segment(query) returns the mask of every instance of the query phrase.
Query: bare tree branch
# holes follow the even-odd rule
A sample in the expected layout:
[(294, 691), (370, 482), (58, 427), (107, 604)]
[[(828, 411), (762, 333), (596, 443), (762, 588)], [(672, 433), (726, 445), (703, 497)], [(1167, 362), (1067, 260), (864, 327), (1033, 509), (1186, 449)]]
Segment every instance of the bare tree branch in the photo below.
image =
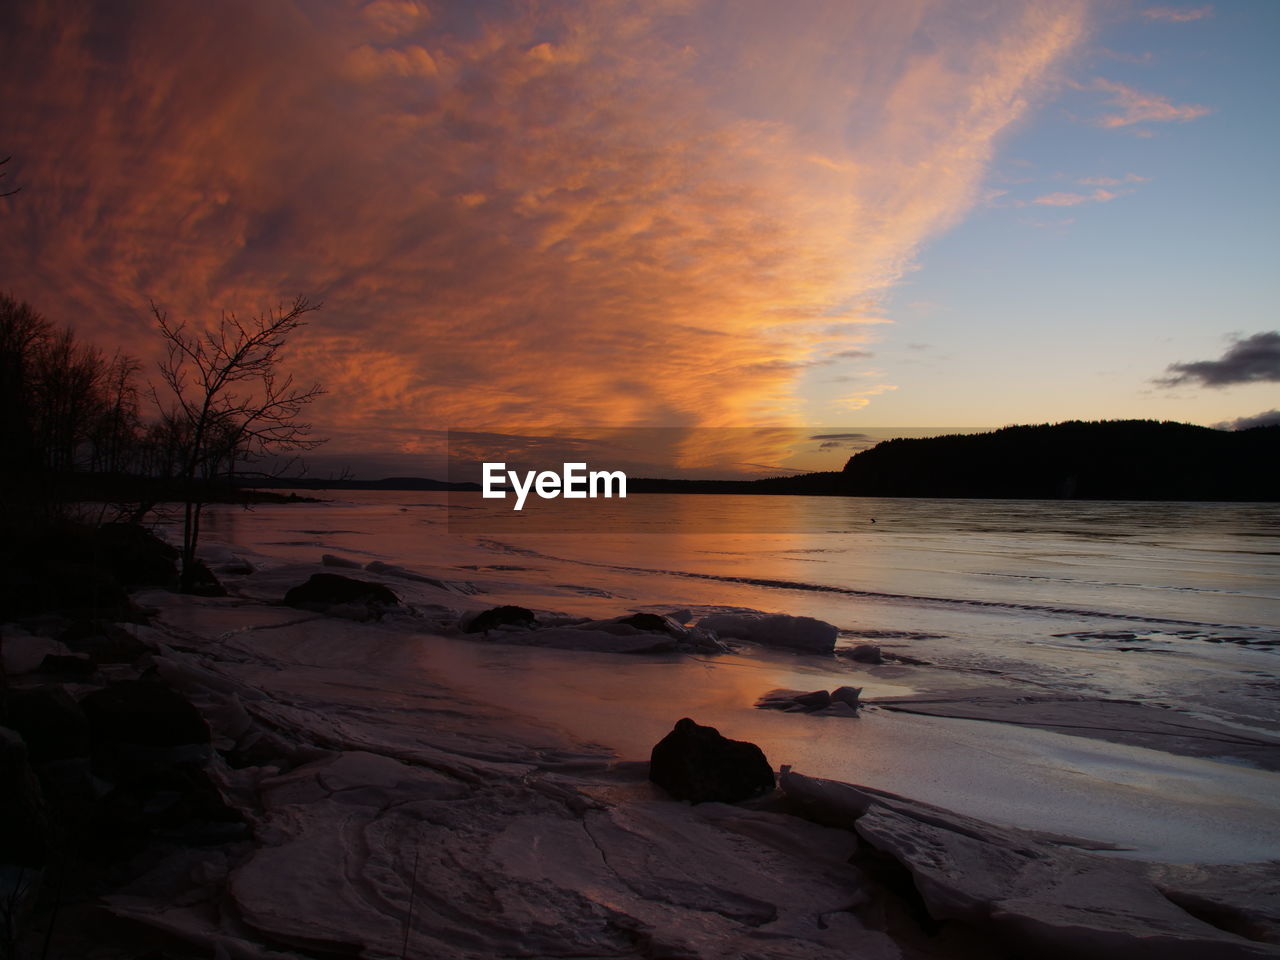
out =
[[(8, 191), (0, 192), (0, 197), (6, 197), (11, 196), (21, 191), (22, 187), (18, 187)], [(10, 162), (12, 158), (11, 156), (7, 156), (0, 161), (0, 167)], [(0, 179), (3, 179), (6, 173), (0, 170)]]
[(197, 333), (189, 331), (185, 322), (175, 323), (154, 303), (150, 304), (159, 332), (166, 342), (166, 354), (158, 368), (169, 407), (161, 399), (161, 391), (153, 387), (152, 394), (182, 453), (178, 473), (186, 488), (183, 558), (183, 587), (192, 588), (201, 511), (207, 495), (201, 491), (218, 478), (230, 478), (238, 463), (278, 453), (311, 450), (324, 441), (310, 436), (311, 425), (297, 420), (303, 408), (326, 392), (317, 383), (305, 388), (297, 387), (291, 374), (279, 375), (280, 355), (289, 338), (321, 306), (300, 296), (291, 303), (243, 322), (233, 313), (222, 313), (218, 327)]

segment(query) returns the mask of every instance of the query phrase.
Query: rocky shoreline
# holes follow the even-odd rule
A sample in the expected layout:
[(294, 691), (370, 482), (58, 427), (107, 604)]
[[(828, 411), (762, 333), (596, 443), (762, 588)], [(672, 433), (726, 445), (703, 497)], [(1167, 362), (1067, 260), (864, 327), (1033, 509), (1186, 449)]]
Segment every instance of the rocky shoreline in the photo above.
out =
[[(690, 957), (707, 958), (946, 957), (1267, 957), (1280, 956), (1280, 871), (1275, 863), (1181, 867), (1115, 858), (1100, 843), (996, 825), (881, 791), (781, 771), (776, 787), (741, 803), (686, 803), (650, 781), (649, 763), (621, 760), (537, 721), (463, 696), (432, 672), (430, 636), (448, 634), (487, 644), (546, 644), (565, 649), (714, 654), (714, 645), (759, 641), (760, 616), (708, 626), (650, 614), (575, 620), (514, 608), (467, 633), (494, 603), (472, 585), (383, 565), (345, 578), (374, 586), (286, 597), (337, 564), (259, 569), (237, 557), (209, 556), (210, 567), (223, 570), (228, 596), (182, 596), (153, 586), (131, 596), (145, 623), (29, 617), (3, 627), (8, 683), (5, 693), (6, 879), (25, 894), (9, 898), (12, 955), (66, 957)], [(809, 623), (782, 632), (816, 644), (827, 631)], [(839, 699), (856, 718), (856, 693)]]

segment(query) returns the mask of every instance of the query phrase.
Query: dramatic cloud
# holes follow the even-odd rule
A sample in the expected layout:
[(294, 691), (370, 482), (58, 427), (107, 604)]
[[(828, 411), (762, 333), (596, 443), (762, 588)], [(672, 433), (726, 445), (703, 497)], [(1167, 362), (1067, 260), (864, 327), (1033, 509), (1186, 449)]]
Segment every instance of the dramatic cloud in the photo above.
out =
[(1156, 381), (1165, 386), (1172, 386), (1188, 383), (1197, 383), (1204, 386), (1216, 387), (1255, 382), (1280, 382), (1280, 331), (1258, 333), (1238, 341), (1216, 360), (1172, 364), (1168, 367), (1169, 375)]
[(1244, 417), (1229, 421), (1220, 422), (1213, 425), (1216, 429), (1233, 430), (1244, 430), (1264, 426), (1280, 426), (1280, 410), (1273, 409), (1250, 417)]
[(1101, 118), (1098, 123), (1105, 128), (1118, 128), (1143, 123), (1172, 122), (1185, 122), (1203, 117), (1211, 112), (1210, 108), (1198, 105), (1175, 105), (1167, 99), (1154, 94), (1145, 93), (1124, 85), (1098, 78), (1094, 82), (1092, 88), (1110, 94), (1107, 102), (1117, 110)]
[(1142, 11), (1143, 16), (1150, 20), (1180, 23), (1189, 22), (1211, 17), (1214, 11), (1210, 4), (1199, 8), (1174, 8), (1162, 6), (1147, 8)]
[(0, 7), (0, 93), (6, 112), (5, 143), (23, 192), (9, 201), (0, 285), (109, 348), (119, 343), (148, 360), (156, 351), (144, 317), (151, 298), (180, 320), (214, 321), (223, 308), (251, 314), (301, 292), (326, 302), (315, 323), (289, 347), (300, 377), (329, 388), (313, 418), (336, 448), (418, 452), (432, 427), (519, 428), (578, 423), (725, 425), (790, 421), (801, 408), (792, 391), (805, 366), (830, 356), (854, 358), (868, 340), (882, 294), (908, 270), (921, 243), (959, 220), (975, 204), (996, 137), (1025, 114), (1039, 86), (1083, 33), (1083, 6), (1069, 1), (979, 0), (956, 7), (896, 0), (861, 3), (559, 2), (416, 3), (403, 0), (190, 4), (145, 0), (129, 5), (23, 0)]

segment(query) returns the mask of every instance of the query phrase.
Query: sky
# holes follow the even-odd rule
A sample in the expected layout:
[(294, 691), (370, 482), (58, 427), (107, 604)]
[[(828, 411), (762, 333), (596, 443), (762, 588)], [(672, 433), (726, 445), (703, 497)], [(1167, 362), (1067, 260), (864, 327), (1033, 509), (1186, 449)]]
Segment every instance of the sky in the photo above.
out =
[[(420, 472), (448, 429), (509, 435), (576, 432), (586, 427), (797, 428), (825, 436), (1082, 419), (1155, 418), (1214, 425), (1280, 420), (1276, 196), (1279, 4), (1254, 0), (1172, 5), (1078, 0), (749, 0), (636, 2), (347, 0), (61, 2), (13, 0), (0, 8), (0, 158), (10, 154), (0, 197), (0, 287), (109, 351), (121, 348), (151, 366), (160, 354), (149, 305), (199, 327), (228, 311), (251, 317), (302, 294), (324, 305), (288, 345), (290, 369), (327, 390), (308, 415), (327, 444), (315, 463), (364, 475)], [(742, 463), (781, 465), (787, 449), (739, 451)], [(834, 468), (848, 453), (825, 439)]]

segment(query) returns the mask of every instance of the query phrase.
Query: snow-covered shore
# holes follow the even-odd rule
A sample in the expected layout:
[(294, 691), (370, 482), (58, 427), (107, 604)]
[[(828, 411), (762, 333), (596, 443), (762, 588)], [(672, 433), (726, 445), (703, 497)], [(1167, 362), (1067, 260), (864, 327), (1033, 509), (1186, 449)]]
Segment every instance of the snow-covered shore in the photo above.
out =
[[(109, 898), (110, 910), (220, 956), (515, 957), (801, 957), (996, 956), (1030, 950), (1050, 956), (1280, 957), (1276, 864), (1170, 866), (1110, 856), (1107, 844), (996, 825), (916, 800), (786, 772), (779, 795), (746, 805), (682, 804), (648, 782), (642, 756), (615, 756), (539, 718), (529, 703), (461, 693), (441, 644), (492, 643), (488, 640), (432, 640), (462, 611), (489, 607), (503, 598), (441, 579), (353, 573), (391, 586), (413, 609), (368, 623), (280, 606), (284, 592), (324, 566), (268, 565), (229, 581), (230, 599), (186, 598), (156, 591), (137, 597), (159, 614), (137, 634), (154, 647), (157, 673), (195, 702), (210, 724), (218, 752), (212, 765), (225, 796), (251, 823), (253, 843), (175, 850), (149, 874)], [(672, 701), (668, 724), (687, 712)], [(523, 648), (492, 645), (493, 657)]]

